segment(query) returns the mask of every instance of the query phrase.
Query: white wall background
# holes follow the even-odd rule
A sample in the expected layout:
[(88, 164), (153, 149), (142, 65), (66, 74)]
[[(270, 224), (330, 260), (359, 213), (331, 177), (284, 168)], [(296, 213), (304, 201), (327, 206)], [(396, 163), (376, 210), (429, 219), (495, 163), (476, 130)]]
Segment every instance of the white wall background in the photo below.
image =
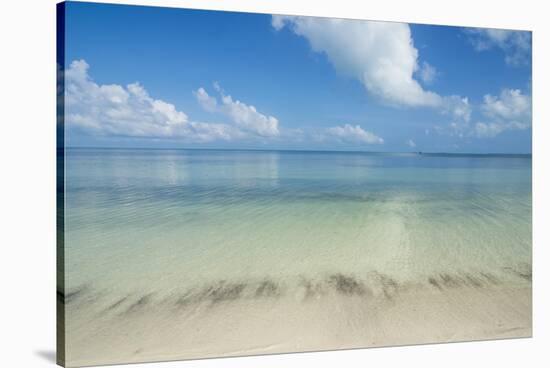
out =
[[(1, 2), (0, 23), (0, 288), (0, 367), (52, 367), (55, 354), (55, 0), (14, 0)], [(550, 42), (547, 2), (532, 0), (515, 1), (469, 0), (385, 0), (373, 1), (341, 0), (335, 1), (303, 0), (159, 0), (120, 1), (109, 2), (247, 11), (269, 13), (328, 16), (438, 24), (477, 26), (533, 30), (533, 65), (534, 149), (534, 339), (528, 339), (370, 349), (322, 353), (309, 353), (137, 365), (135, 367), (299, 367), (309, 366), (322, 367), (408, 366), (437, 367), (548, 367), (550, 360), (550, 312), (549, 281), (550, 195), (546, 190), (550, 189), (550, 145), (546, 141), (550, 136), (549, 88)]]

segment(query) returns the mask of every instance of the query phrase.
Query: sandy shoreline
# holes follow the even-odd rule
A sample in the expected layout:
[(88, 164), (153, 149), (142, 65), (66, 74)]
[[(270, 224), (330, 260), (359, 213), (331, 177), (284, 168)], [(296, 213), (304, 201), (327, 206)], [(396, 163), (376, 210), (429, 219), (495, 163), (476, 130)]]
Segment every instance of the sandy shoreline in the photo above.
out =
[(452, 287), (430, 287), (413, 285), (363, 292), (345, 287), (310, 295), (290, 293), (281, 296), (275, 294), (260, 298), (228, 298), (216, 303), (205, 301), (179, 305), (172, 300), (162, 299), (155, 303), (142, 297), (122, 313), (93, 313), (94, 303), (84, 301), (80, 304), (67, 304), (68, 319), (82, 313), (93, 314), (93, 319), (77, 320), (67, 325), (67, 366), (90, 365), (231, 356), (389, 346), (507, 338), (530, 337), (532, 333), (532, 296), (530, 280), (514, 285), (456, 285)]

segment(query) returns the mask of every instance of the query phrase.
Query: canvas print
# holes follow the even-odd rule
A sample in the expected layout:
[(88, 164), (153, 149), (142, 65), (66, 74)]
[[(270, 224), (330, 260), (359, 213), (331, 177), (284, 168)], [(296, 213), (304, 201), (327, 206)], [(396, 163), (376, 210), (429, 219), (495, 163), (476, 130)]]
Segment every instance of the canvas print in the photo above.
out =
[(58, 363), (69, 367), (96, 365), (526, 337), (532, 335), (532, 194), (531, 31), (398, 23), (394, 22), (87, 3), (67, 2), (58, 4)]

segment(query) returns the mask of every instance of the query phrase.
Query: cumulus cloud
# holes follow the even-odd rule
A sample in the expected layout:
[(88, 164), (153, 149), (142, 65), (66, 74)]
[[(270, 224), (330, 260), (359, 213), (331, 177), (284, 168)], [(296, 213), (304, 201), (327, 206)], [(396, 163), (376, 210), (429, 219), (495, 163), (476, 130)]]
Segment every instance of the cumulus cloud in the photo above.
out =
[(83, 60), (72, 61), (65, 73), (65, 79), (66, 87), (65, 91), (66, 123), (75, 125), (92, 132), (119, 135), (150, 136), (169, 136), (188, 125), (188, 118), (185, 113), (177, 110), (174, 105), (151, 98), (143, 87), (137, 83), (130, 84), (125, 87), (117, 84), (103, 85), (96, 84), (88, 75), (89, 65)]
[(194, 92), (197, 100), (204, 110), (211, 112), (217, 112), (229, 117), (235, 125), (244, 130), (262, 137), (274, 137), (279, 135), (279, 123), (277, 118), (260, 113), (254, 106), (246, 104), (238, 100), (234, 100), (230, 95), (225, 95), (219, 84), (215, 83), (214, 87), (220, 93), (220, 101), (215, 97), (208, 94), (204, 88), (200, 88)]
[(451, 122), (447, 129), (438, 126), (436, 129), (440, 134), (447, 134), (461, 138), (471, 136), (482, 138), (487, 138), (494, 137), (505, 131), (512, 130), (524, 130), (531, 127), (531, 98), (517, 89), (503, 89), (498, 97), (487, 93), (484, 97), (483, 102), (479, 107), (479, 111), (484, 118), (474, 123), (470, 123), (470, 110), (467, 114), (469, 118)]
[(502, 89), (500, 96), (493, 96), (489, 94), (484, 96), (484, 103), (482, 106), (482, 110), (486, 116), (493, 118), (511, 120), (515, 119), (526, 120), (530, 118), (531, 112), (531, 99), (529, 96), (522, 94), (521, 90), (517, 89)]
[(530, 124), (519, 122), (513, 121), (508, 122), (487, 122), (489, 123), (481, 122), (477, 122), (475, 126), (475, 132), (476, 136), (480, 138), (493, 137), (507, 130), (523, 130), (529, 128)]
[(409, 24), (400, 23), (350, 20), (327, 18), (273, 15), (272, 20), (272, 27), (279, 31), (286, 27), (297, 35), (307, 39), (313, 51), (324, 54), (337, 71), (342, 74), (359, 80), (368, 92), (390, 105), (412, 107), (430, 107), (447, 114), (457, 114), (454, 119), (470, 118), (468, 100), (457, 96), (441, 96), (434, 92), (424, 89), (414, 77), (416, 75), (426, 84), (433, 82), (437, 75), (437, 70), (426, 61), (419, 65), (418, 52), (414, 45)]
[(479, 137), (492, 137), (497, 135), (506, 130), (523, 130), (531, 127), (531, 98), (517, 89), (503, 89), (498, 97), (488, 94), (484, 96), (484, 102), (481, 107), (481, 111), (489, 121), (476, 123), (475, 128), (476, 135)]
[(438, 106), (442, 100), (437, 94), (423, 89), (413, 76), (417, 68), (418, 52), (413, 43), (409, 26), (403, 23), (378, 22), (308, 17), (281, 16), (275, 15), (272, 19), (272, 25), (276, 30), (280, 30), (286, 26), (296, 34), (306, 38), (314, 51), (326, 54), (328, 59), (338, 72), (357, 79), (362, 83), (369, 92), (392, 104), (410, 106)]
[(454, 95), (445, 97), (442, 103), (442, 112), (451, 116), (455, 121), (464, 122), (469, 122), (471, 118), (472, 108), (467, 97), (462, 97)]
[(349, 124), (344, 124), (346, 125), (332, 127), (325, 130), (325, 133), (328, 138), (332, 138), (337, 140), (341, 142), (353, 143), (368, 144), (383, 144), (384, 140), (380, 137), (370, 132), (363, 129), (358, 125), (353, 126)]
[(420, 78), (425, 84), (432, 84), (435, 79), (438, 73), (435, 67), (424, 61), (418, 69), (417, 74)]
[(510, 65), (515, 66), (524, 65), (528, 64), (530, 60), (531, 42), (531, 33), (527, 31), (515, 31), (496, 29), (487, 29), (475, 28), (464, 30), (469, 36), (472, 44), (477, 51), (483, 51), (498, 48), (504, 51), (505, 55), (505, 62)]
[(78, 129), (88, 134), (156, 138), (175, 138), (191, 142), (208, 142), (216, 140), (229, 140), (245, 136), (239, 129), (225, 124), (215, 124), (190, 121), (187, 115), (172, 104), (162, 100), (152, 98), (143, 86), (138, 83), (134, 83), (124, 86), (116, 84), (96, 84), (89, 75), (89, 65), (83, 60), (74, 60), (65, 71), (65, 121), (68, 127)]
[(272, 25), (277, 31), (287, 27), (294, 33), (307, 39), (311, 47), (315, 52), (324, 53), (337, 71), (345, 75), (358, 79), (370, 93), (391, 104), (409, 106), (437, 106), (441, 104), (441, 97), (435, 93), (424, 90), (418, 82), (413, 78), (413, 73), (418, 69), (418, 50), (414, 47), (409, 26), (403, 23), (363, 21), (309, 17), (283, 16), (272, 16)]
[(204, 88), (200, 87), (196, 92), (195, 90), (194, 94), (197, 100), (201, 106), (205, 111), (212, 112), (216, 112), (218, 108), (217, 98), (211, 96), (206, 92)]

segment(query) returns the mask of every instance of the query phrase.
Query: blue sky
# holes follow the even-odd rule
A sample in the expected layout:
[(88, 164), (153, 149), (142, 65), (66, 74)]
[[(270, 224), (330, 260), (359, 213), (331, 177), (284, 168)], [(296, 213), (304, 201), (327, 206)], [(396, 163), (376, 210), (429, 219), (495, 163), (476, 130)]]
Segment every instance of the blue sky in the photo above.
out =
[(66, 7), (65, 114), (67, 144), (71, 146), (287, 149), (501, 153), (531, 153), (531, 33), (525, 32), (299, 17), (69, 2)]

